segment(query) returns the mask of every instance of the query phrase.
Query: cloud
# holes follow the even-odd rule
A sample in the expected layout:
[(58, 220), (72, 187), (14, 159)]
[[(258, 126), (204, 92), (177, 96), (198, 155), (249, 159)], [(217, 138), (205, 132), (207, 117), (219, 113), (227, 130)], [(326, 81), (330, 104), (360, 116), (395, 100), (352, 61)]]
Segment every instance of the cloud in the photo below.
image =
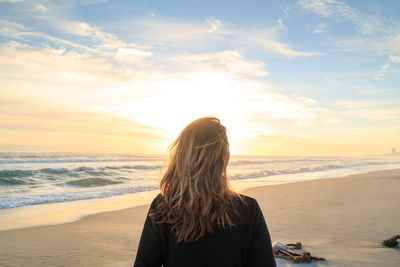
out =
[(70, 33), (81, 36), (89, 37), (94, 40), (100, 42), (99, 44), (95, 45), (96, 49), (108, 51), (114, 51), (115, 55), (114, 58), (121, 61), (136, 62), (147, 58), (152, 56), (153, 54), (149, 49), (149, 47), (139, 45), (135, 43), (128, 43), (121, 40), (115, 35), (104, 31), (99, 27), (92, 26), (87, 23), (83, 22), (76, 22), (67, 21), (59, 23), (61, 28)]
[(370, 101), (366, 100), (362, 101), (360, 100), (356, 101), (352, 100), (340, 100), (332, 102), (332, 105), (337, 108), (346, 109), (356, 109), (360, 108), (373, 107), (379, 105), (380, 103), (376, 101)]
[(37, 4), (34, 8), (34, 11), (47, 12), (48, 10), (46, 7), (41, 4)]
[(108, 2), (108, 0), (79, 0), (78, 2), (83, 5), (94, 5)]
[(287, 3), (283, 2), (281, 2), (280, 7), (280, 8), (282, 11), (286, 16), (287, 17), (291, 16), (290, 15), (290, 8)]
[(87, 23), (83, 22), (66, 22), (61, 25), (61, 27), (67, 32), (72, 33), (76, 35), (85, 36), (96, 35), (96, 31), (100, 31), (100, 29), (97, 29), (91, 26)]
[(309, 106), (315, 105), (317, 102), (313, 99), (307, 97), (303, 97), (302, 95), (302, 97), (298, 97), (298, 100), (305, 104)]
[(216, 31), (217, 34), (209, 32), (210, 26), (209, 22), (193, 22), (187, 21), (183, 22), (174, 20), (169, 20), (157, 17), (152, 17), (149, 19), (137, 19), (127, 22), (128, 29), (132, 29), (132, 32), (127, 32), (132, 36), (151, 44), (157, 44), (157, 46), (164, 46), (170, 44), (185, 44), (200, 40), (206, 41), (217, 40), (226, 33), (223, 31)]
[(305, 120), (299, 119), (298, 121), (297, 119), (296, 126), (299, 127), (306, 126), (310, 126), (311, 124), (310, 122)]
[(389, 75), (387, 74), (393, 71), (390, 69), (391, 65), (390, 63), (385, 63), (387, 64), (382, 65), (382, 67), (380, 68), (378, 72), (374, 77), (375, 80), (380, 80), (386, 76)]
[(67, 40), (51, 36), (40, 32), (34, 31), (23, 25), (17, 23), (2, 19), (0, 19), (0, 35), (9, 38), (16, 39), (22, 41), (27, 41), (26, 39), (33, 38), (31, 37), (43, 39), (51, 42), (54, 44), (61, 44), (65, 45), (82, 50), (95, 53), (98, 51), (91, 47), (77, 43)]
[(21, 32), (26, 31), (26, 27), (20, 24), (13, 22), (0, 18), (0, 35), (6, 36), (7, 37), (20, 38), (21, 34), (22, 36)]
[(287, 44), (279, 40), (279, 36), (287, 30), (283, 23), (282, 19), (278, 19), (276, 25), (272, 27), (266, 27), (254, 26), (246, 28), (235, 27), (230, 30), (236, 35), (236, 42), (242, 46), (249, 47), (249, 45), (254, 48), (260, 50), (260, 52), (268, 52), (271, 54), (276, 54), (281, 55), (287, 57), (307, 57), (323, 55), (322, 53), (318, 52), (299, 51), (292, 48)]
[(400, 56), (398, 56), (390, 55), (390, 61), (394, 63), (400, 63)]
[(67, 84), (69, 81), (67, 78), (68, 74), (75, 77), (81, 77), (80, 82), (94, 79), (99, 80), (126, 81), (132, 78), (121, 69), (117, 69), (103, 58), (91, 56), (90, 54), (83, 54), (72, 51), (67, 52), (63, 49), (43, 48), (38, 50), (17, 42), (11, 42), (0, 47), (0, 60), (5, 63), (0, 66), (1, 72), (3, 78), (29, 79), (36, 81), (48, 81), (59, 84), (61, 87), (63, 83)]
[(390, 67), (390, 63), (388, 63), (384, 64), (381, 68), (382, 70), (386, 70)]
[(288, 45), (283, 43), (272, 40), (264, 39), (259, 38), (258, 41), (263, 47), (275, 53), (290, 57), (305, 57), (322, 55), (322, 53), (316, 52), (311, 52), (297, 51), (289, 48)]
[(286, 30), (282, 23), (282, 20), (278, 20), (277, 25), (268, 27), (257, 25), (239, 25), (228, 23), (223, 24), (219, 19), (211, 18), (206, 20), (207, 23), (201, 22), (186, 22), (161, 19), (155, 18), (149, 19), (133, 20), (129, 23), (130, 29), (134, 29), (133, 36), (150, 44), (156, 44), (164, 49), (168, 48), (189, 50), (194, 48), (197, 50), (202, 47), (205, 52), (211, 47), (222, 44), (227, 45), (227, 50), (236, 50), (241, 52), (248, 51), (250, 46), (259, 53), (269, 52), (270, 54), (281, 55), (289, 57), (304, 57), (321, 55), (321, 53), (316, 52), (300, 51), (290, 48), (289, 44), (280, 41), (279, 38)]
[(338, 21), (350, 20), (354, 23), (359, 31), (364, 35), (368, 35), (376, 33), (380, 34), (384, 33), (389, 34), (393, 31), (392, 30), (397, 28), (397, 23), (393, 23), (389, 22), (386, 18), (380, 17), (376, 15), (366, 15), (362, 13), (357, 9), (350, 6), (346, 3), (341, 1), (333, 0), (300, 0), (299, 3), (304, 9), (310, 12), (315, 13), (323, 17), (336, 19)]
[(249, 99), (244, 98), (251, 104), (251, 109), (256, 113), (263, 114), (263, 116), (267, 118), (282, 119), (292, 120), (296, 122), (299, 120), (306, 121), (310, 121), (319, 117), (325, 112), (321, 109), (313, 106), (317, 102), (312, 99), (304, 97), (290, 97), (283, 94), (263, 93), (255, 95)]
[[(33, 99), (39, 99), (43, 102), (56, 103), (60, 106), (82, 107), (89, 106), (94, 109), (101, 107), (107, 106), (107, 101), (110, 105), (117, 99), (124, 95), (124, 97), (132, 97), (137, 91), (133, 89), (135, 87), (127, 84), (134, 83), (140, 76), (144, 76), (142, 68), (117, 68), (106, 59), (88, 54), (62, 49), (44, 48), (38, 49), (16, 43), (10, 43), (0, 47), (0, 61), (5, 63), (0, 65), (0, 98), (10, 94), (16, 99), (27, 96)], [(124, 92), (124, 89), (118, 90), (120, 88), (130, 88)]]
[(344, 115), (352, 117), (355, 117), (367, 120), (385, 121), (390, 120), (399, 120), (400, 118), (400, 108), (370, 108), (366, 109), (356, 109), (343, 112)]
[(210, 28), (209, 29), (208, 31), (210, 32), (214, 32), (215, 31), (221, 26), (222, 26), (222, 22), (219, 20), (212, 17), (208, 19), (207, 18), (207, 23), (208, 23)]
[(261, 77), (270, 74), (264, 70), (266, 64), (261, 61), (252, 61), (245, 59), (243, 55), (236, 51), (231, 51), (227, 50), (222, 52), (217, 53), (213, 53), (193, 55), (186, 55), (174, 56), (170, 59), (185, 64), (185, 68), (190, 66), (199, 71), (205, 71), (227, 73), (250, 76)]
[(396, 59), (393, 61), (393, 58), (391, 56), (390, 60), (391, 58), (390, 62), (383, 65), (378, 72), (374, 77), (377, 80), (379, 80), (389, 75), (390, 74), (397, 74), (398, 76), (399, 72), (394, 67), (393, 69), (394, 64), (398, 63), (395, 61)]
[(326, 32), (327, 26), (328, 28), (327, 24), (323, 23), (321, 23), (317, 25), (314, 28), (313, 33), (318, 34)]
[(340, 115), (347, 117), (354, 117), (366, 120), (377, 120), (381, 121), (386, 120), (400, 119), (400, 108), (394, 107), (387, 107), (382, 105), (382, 102), (369, 100), (338, 100), (331, 103), (333, 107), (337, 110)]
[[(400, 62), (398, 56), (400, 53), (400, 21), (374, 14), (365, 14), (341, 1), (333, 0), (300, 0), (299, 4), (307, 11), (326, 18), (331, 18), (337, 21), (351, 21), (360, 34), (353, 36), (344, 36), (330, 43), (335, 46), (348, 51), (373, 51), (379, 55), (385, 54), (389, 56), (390, 62), (395, 63)], [(390, 63), (385, 63), (377, 72), (373, 77), (376, 80), (380, 80), (391, 74), (396, 74), (396, 71), (392, 70)]]
[(125, 47), (130, 45), (134, 46), (136, 44), (128, 44), (120, 40), (116, 35), (103, 31), (100, 27), (92, 26), (84, 22), (70, 21), (59, 22), (59, 27), (67, 32), (71, 33), (76, 35), (89, 37), (96, 41), (101, 42), (95, 46), (110, 50), (116, 49), (120, 47)]
[(329, 17), (340, 18), (344, 17), (353, 20), (357, 20), (359, 17), (359, 13), (356, 9), (352, 8), (345, 3), (340, 1), (332, 0), (300, 0), (299, 3), (303, 8), (311, 11), (325, 17)]
[(309, 11), (317, 14), (324, 17), (329, 18), (333, 18), (340, 21), (343, 20), (350, 20), (358, 26), (360, 30), (363, 34), (368, 34), (374, 31), (376, 26), (376, 22), (380, 22), (376, 17), (370, 16), (367, 17), (362, 15), (357, 9), (351, 7), (346, 3), (341, 1), (331, 0), (300, 0), (299, 3), (303, 8)]
[(153, 53), (149, 51), (143, 50), (133, 47), (124, 47), (126, 48), (121, 47), (116, 49), (115, 58), (115, 59), (119, 61), (130, 62), (137, 62), (149, 57), (153, 55)]
[(0, 2), (5, 2), (14, 3), (21, 2), (24, 0), (0, 0)]
[[(292, 57), (305, 57), (321, 55), (321, 53), (310, 51), (300, 51), (293, 48), (287, 43), (280, 41), (280, 36), (287, 31), (280, 18), (275, 25), (268, 27), (257, 25), (237, 25), (229, 23), (222, 23), (219, 19), (211, 17), (203, 21), (189, 21), (169, 20), (156, 17), (132, 20), (126, 23), (126, 35), (132, 39), (141, 40), (142, 44), (123, 41), (115, 34), (105, 31), (101, 27), (82, 21), (73, 21), (60, 17), (55, 17), (50, 14), (42, 14), (35, 18), (48, 22), (49, 27), (60, 32), (50, 35), (27, 26), (4, 20), (0, 21), (1, 35), (22, 40), (39, 37), (55, 43), (59, 43), (79, 49), (83, 49), (91, 53), (98, 53), (112, 57), (116, 60), (127, 59), (130, 63), (144, 60), (153, 56), (153, 49), (189, 50), (204, 51), (210, 51), (209, 47), (214, 47), (226, 44), (225, 50), (235, 50), (243, 53), (248, 52), (250, 46), (259, 53), (267, 53)], [(37, 10), (45, 11), (46, 7), (40, 4), (36, 5)], [(84, 38), (65, 38), (66, 33)], [(122, 57), (121, 54), (129, 54), (129, 57)]]
[(2, 19), (0, 19), (0, 35), (17, 39), (22, 40), (33, 37), (45, 39), (56, 44), (60, 44), (79, 49), (84, 50), (87, 52), (110, 57), (118, 61), (130, 63), (144, 60), (152, 56), (153, 54), (148, 46), (142, 46), (135, 43), (129, 43), (122, 41), (115, 35), (104, 31), (99, 27), (92, 26), (84, 22), (58, 21), (57, 25), (64, 31), (76, 35), (91, 38), (89, 39), (98, 43), (93, 46), (83, 45), (78, 43), (48, 35), (40, 32), (34, 31), (21, 24)]

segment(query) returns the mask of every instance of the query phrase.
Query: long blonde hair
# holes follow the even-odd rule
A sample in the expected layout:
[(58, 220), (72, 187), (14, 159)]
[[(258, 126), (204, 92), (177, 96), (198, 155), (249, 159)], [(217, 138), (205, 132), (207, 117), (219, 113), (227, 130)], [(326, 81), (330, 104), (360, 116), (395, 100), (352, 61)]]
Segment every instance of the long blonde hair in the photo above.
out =
[(205, 117), (196, 120), (186, 126), (179, 136), (169, 147), (170, 154), (168, 167), (160, 183), (161, 198), (149, 215), (154, 223), (167, 223), (171, 225), (171, 230), (176, 234), (178, 242), (183, 242), (195, 241), (201, 238), (207, 233), (213, 233), (213, 227), (230, 227), (234, 225), (232, 217), (236, 211), (234, 201), (239, 195), (230, 188), (226, 173), (226, 169), (229, 158), (229, 145), (226, 133), (226, 128), (220, 124), (220, 120), (214, 117)]

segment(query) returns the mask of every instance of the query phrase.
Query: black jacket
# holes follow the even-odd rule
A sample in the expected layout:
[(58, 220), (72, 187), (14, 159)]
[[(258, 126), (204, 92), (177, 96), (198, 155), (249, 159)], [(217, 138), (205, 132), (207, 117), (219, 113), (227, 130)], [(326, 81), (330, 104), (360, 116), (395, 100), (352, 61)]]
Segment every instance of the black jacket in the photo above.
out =
[[(141, 237), (134, 265), (134, 267), (211, 267), (215, 266), (222, 267), (275, 267), (276, 265), (272, 250), (270, 236), (261, 210), (256, 200), (247, 196), (243, 196), (244, 202), (239, 201), (238, 212), (239, 210), (239, 216), (235, 224), (232, 228), (216, 229), (213, 234), (207, 234), (199, 240), (194, 242), (183, 242), (177, 243), (175, 234), (171, 232), (169, 225), (165, 224), (153, 224), (149, 216), (147, 216)], [(158, 199), (162, 196), (159, 194), (152, 202), (150, 209), (155, 208)]]

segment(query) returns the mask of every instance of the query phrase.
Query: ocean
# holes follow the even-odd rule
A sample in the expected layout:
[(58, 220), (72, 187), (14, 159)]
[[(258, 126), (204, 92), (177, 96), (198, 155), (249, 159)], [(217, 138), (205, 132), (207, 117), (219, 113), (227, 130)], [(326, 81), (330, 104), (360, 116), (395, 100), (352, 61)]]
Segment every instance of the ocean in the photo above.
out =
[[(5, 209), (42, 204), (101, 198), (147, 191), (157, 189), (163, 171), (166, 165), (166, 155), (110, 154), (42, 153), (0, 153), (0, 209)], [(232, 183), (239, 184), (252, 182), (255, 186), (336, 177), (375, 170), (400, 168), (400, 158), (392, 157), (281, 157), (256, 156), (231, 156), (230, 162), (228, 166), (228, 175)]]

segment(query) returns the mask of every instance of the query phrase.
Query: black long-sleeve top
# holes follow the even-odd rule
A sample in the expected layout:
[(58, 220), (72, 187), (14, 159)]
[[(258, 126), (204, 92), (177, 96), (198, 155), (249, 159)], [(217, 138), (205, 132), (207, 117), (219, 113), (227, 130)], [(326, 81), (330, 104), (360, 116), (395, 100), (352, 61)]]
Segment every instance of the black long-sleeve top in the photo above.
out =
[[(239, 202), (238, 209), (239, 218), (233, 227), (229, 228), (216, 228), (213, 234), (207, 234), (198, 241), (190, 242), (177, 242), (176, 236), (170, 229), (169, 224), (153, 224), (148, 214), (145, 222), (138, 249), (135, 262), (134, 267), (214, 267), (275, 267), (276, 265), (272, 249), (270, 237), (264, 217), (260, 208), (256, 200), (252, 198), (242, 195), (245, 202)], [(159, 194), (153, 201), (150, 207), (150, 210), (155, 208), (158, 199), (162, 196)]]

